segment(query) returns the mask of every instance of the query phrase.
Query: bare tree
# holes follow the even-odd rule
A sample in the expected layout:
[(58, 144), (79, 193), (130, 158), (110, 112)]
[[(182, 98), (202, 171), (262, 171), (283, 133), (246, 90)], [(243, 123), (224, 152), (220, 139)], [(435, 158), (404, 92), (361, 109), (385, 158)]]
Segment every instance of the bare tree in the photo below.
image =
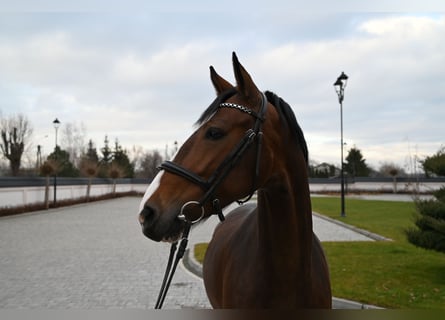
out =
[(144, 151), (142, 146), (138, 146), (134, 145), (128, 151), (128, 156), (130, 160), (134, 167), (135, 172), (141, 171), (141, 165), (142, 159), (144, 155)]
[(83, 158), (80, 162), (80, 170), (81, 174), (87, 177), (88, 177), (88, 182), (86, 194), (86, 201), (89, 202), (91, 189), (92, 181), (94, 177), (96, 177), (99, 171), (99, 165), (97, 161), (91, 160), (87, 158)]
[(112, 193), (114, 196), (116, 193), (116, 189), (117, 179), (121, 178), (124, 174), (124, 170), (118, 165), (114, 163), (112, 163), (109, 168), (109, 173), (108, 171), (109, 177), (113, 180), (113, 184)]
[(145, 153), (141, 159), (139, 176), (144, 178), (148, 178), (151, 181), (155, 176), (159, 170), (158, 171), (158, 166), (162, 163), (163, 159), (159, 151), (155, 150), (155, 151)]
[(3, 154), (9, 161), (11, 174), (16, 177), (19, 173), (23, 153), (28, 142), (32, 134), (33, 130), (31, 125), (27, 118), (22, 114), (16, 114), (18, 115), (13, 115), (8, 118), (1, 118), (0, 125), (0, 136), (1, 134), (0, 148)]
[(386, 176), (391, 176), (393, 180), (393, 193), (397, 193), (397, 177), (400, 176), (406, 175), (406, 174), (402, 167), (401, 167), (396, 164), (388, 162), (384, 162), (381, 166), (379, 170), (380, 173)]
[(61, 135), (62, 142), (61, 144), (64, 150), (68, 152), (70, 156), (70, 160), (75, 166), (79, 166), (81, 157), (85, 150), (86, 140), (86, 126), (81, 122), (79, 126), (77, 123), (72, 123), (68, 122), (62, 126), (62, 130)]
[(59, 171), (60, 167), (58, 163), (56, 161), (52, 160), (46, 160), (40, 167), (40, 174), (44, 176), (45, 176), (45, 182), (46, 180), (45, 187), (45, 199), (44, 197), (45, 208), (48, 209), (49, 207), (49, 194), (50, 180), (50, 176), (53, 175)]

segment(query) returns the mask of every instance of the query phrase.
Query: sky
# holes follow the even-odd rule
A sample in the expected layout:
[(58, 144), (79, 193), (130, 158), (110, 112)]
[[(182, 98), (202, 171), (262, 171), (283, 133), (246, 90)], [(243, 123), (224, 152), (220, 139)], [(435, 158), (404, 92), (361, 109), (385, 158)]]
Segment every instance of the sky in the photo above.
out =
[(231, 55), (234, 51), (259, 88), (275, 92), (291, 105), (304, 132), (312, 161), (340, 164), (340, 106), (333, 84), (342, 71), (349, 75), (343, 106), (345, 155), (352, 146), (360, 149), (367, 163), (377, 169), (385, 162), (393, 162), (409, 171), (412, 157), (424, 158), (437, 152), (445, 143), (445, 7), (436, 1), (402, 2), (387, 1), (384, 6), (372, 7), (345, 0), (335, 7), (329, 2), (313, 1), (309, 4), (294, 0), (227, 2), (213, 4), (209, 1), (167, 1), (160, 3), (137, 1), (82, 1), (63, 5), (55, 1), (29, 2), (20, 0), (6, 6), (0, 3), (0, 114), (4, 117), (19, 113), (25, 114), (35, 129), (27, 156), (32, 159), (37, 145), (42, 145), (44, 156), (54, 149), (55, 135), (52, 120), (59, 118), (62, 128), (70, 124), (84, 129), (86, 140), (92, 139), (99, 150), (106, 134), (112, 143), (116, 138), (129, 151), (135, 146), (145, 150), (173, 148), (174, 140), (182, 144), (193, 131), (195, 121), (216, 96), (209, 77), (209, 66), (213, 65), (219, 74), (234, 84)]

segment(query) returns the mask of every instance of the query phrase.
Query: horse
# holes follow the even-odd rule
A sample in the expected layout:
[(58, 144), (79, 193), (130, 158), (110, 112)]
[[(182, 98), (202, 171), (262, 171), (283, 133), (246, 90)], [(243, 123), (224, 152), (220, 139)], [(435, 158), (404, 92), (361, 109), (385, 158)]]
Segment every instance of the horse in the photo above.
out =
[[(223, 221), (216, 227), (206, 252), (203, 264), (203, 276), (206, 293), (213, 308), (235, 308), (250, 309), (273, 308), (281, 309), (332, 308), (332, 299), (329, 272), (327, 262), (319, 240), (313, 232), (312, 213), (308, 180), (308, 149), (303, 133), (290, 106), (280, 97), (270, 91), (260, 92), (250, 75), (240, 63), (234, 52), (232, 58), (236, 87), (224, 79), (210, 65), (210, 79), (216, 91), (216, 98), (198, 119), (196, 131), (189, 137), (171, 161), (161, 163), (160, 171), (148, 188), (141, 202), (138, 218), (144, 235), (155, 241), (178, 241), (188, 226), (204, 220), (213, 214), (218, 214)], [(222, 218), (221, 209), (238, 200), (243, 204)], [(239, 200), (252, 197), (257, 192), (257, 203)]]

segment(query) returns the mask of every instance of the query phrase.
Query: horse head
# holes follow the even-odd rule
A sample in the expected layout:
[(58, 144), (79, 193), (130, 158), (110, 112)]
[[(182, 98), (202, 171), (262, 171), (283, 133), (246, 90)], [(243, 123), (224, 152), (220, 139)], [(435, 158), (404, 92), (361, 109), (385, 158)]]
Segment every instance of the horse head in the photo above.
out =
[(233, 52), (233, 66), (236, 82), (234, 86), (217, 74), (214, 68), (210, 66), (210, 77), (217, 94), (215, 101), (210, 105), (197, 122), (198, 128), (187, 140), (178, 151), (173, 160), (164, 162), (159, 173), (148, 188), (140, 204), (139, 220), (144, 234), (149, 238), (156, 241), (175, 241), (180, 237), (187, 223), (193, 223), (207, 217), (236, 200), (249, 196), (264, 183), (270, 169), (274, 154), (269, 147), (271, 143), (270, 138), (263, 137), (262, 130), (273, 125), (272, 120), (278, 118), (274, 108), (268, 108), (268, 102), (265, 96), (257, 87), (248, 73)]

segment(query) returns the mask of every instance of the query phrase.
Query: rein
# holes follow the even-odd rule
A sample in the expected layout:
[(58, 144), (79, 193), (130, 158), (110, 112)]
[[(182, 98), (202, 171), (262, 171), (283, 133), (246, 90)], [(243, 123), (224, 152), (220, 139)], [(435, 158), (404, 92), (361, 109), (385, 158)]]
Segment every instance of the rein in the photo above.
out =
[[(203, 219), (205, 215), (204, 204), (212, 198), (212, 214), (217, 214), (221, 222), (225, 220), (221, 208), (219, 199), (214, 196), (215, 191), (248, 149), (256, 138), (257, 144), (255, 170), (251, 193), (246, 199), (237, 201), (240, 205), (245, 203), (251, 199), (256, 190), (259, 175), (260, 161), (263, 133), (261, 131), (267, 109), (267, 99), (264, 93), (262, 93), (262, 102), (258, 113), (247, 107), (232, 103), (221, 103), (218, 108), (232, 108), (248, 114), (256, 118), (254, 128), (246, 131), (245, 135), (218, 167), (208, 180), (205, 179), (181, 166), (171, 161), (164, 161), (158, 168), (179, 176), (201, 187), (206, 192), (199, 201), (189, 201), (183, 205), (178, 216), (179, 219), (185, 221), (186, 224), (179, 247), (177, 251), (178, 241), (172, 243), (169, 257), (164, 277), (156, 304), (154, 309), (161, 309), (178, 264), (185, 252), (188, 242), (189, 233), (192, 225)], [(189, 220), (184, 213), (184, 209), (190, 205), (196, 205), (201, 207), (201, 216), (194, 220)]]
[(188, 242), (188, 238), (191, 226), (191, 223), (188, 223), (185, 228), (182, 237), (178, 250), (175, 258), (175, 254), (178, 242), (174, 242), (171, 247), (168, 261), (166, 269), (161, 287), (155, 307), (155, 309), (161, 309), (164, 301), (172, 280), (178, 264), (182, 258), (185, 252)]

